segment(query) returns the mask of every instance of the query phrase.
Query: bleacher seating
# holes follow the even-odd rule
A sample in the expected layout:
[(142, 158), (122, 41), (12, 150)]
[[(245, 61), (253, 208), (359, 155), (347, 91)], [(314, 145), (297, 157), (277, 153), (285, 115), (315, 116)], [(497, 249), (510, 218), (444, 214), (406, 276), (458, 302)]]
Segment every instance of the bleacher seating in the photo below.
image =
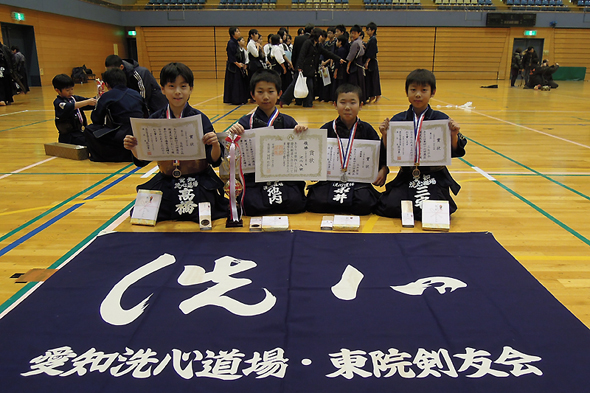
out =
[(206, 0), (150, 0), (145, 7), (146, 10), (190, 10), (203, 9), (206, 3)]
[(381, 10), (404, 9), (422, 9), (421, 0), (363, 0), (364, 8), (368, 10)]
[[(516, 11), (535, 11), (533, 12), (542, 11), (568, 11), (571, 9), (566, 5), (564, 4), (563, 0), (503, 0), (507, 6), (509, 6), (511, 10)], [(587, 0), (579, 0), (577, 5), (582, 5), (579, 3), (583, 3)]]
[[(491, 0), (434, 0), (435, 4), (439, 10), (475, 10), (473, 11), (482, 10), (495, 10), (496, 8)], [(515, 0), (505, 0), (508, 1), (517, 1)]]

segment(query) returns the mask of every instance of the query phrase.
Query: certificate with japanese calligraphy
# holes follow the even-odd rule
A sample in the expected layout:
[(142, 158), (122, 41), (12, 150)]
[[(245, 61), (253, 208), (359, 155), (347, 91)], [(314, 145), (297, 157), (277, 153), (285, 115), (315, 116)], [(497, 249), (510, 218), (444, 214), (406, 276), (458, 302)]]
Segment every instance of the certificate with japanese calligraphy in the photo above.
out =
[(269, 181), (325, 180), (327, 171), (327, 136), (325, 130), (315, 129), (310, 129), (297, 135), (292, 129), (285, 129), (279, 130), (275, 129), (269, 130), (256, 129), (256, 182)]
[(409, 121), (399, 122), (390, 122), (387, 139), (387, 166), (412, 166), (416, 164), (417, 160), (415, 160), (417, 150), (420, 152), (419, 166), (446, 166), (451, 164), (451, 132), (448, 126), (449, 120), (423, 121), (420, 136), (420, 142), (419, 149), (416, 148), (416, 139), (414, 129), (414, 123)]
[(243, 173), (255, 173), (255, 166), (256, 144), (255, 137), (257, 132), (270, 131), (274, 131), (274, 127), (267, 127), (263, 128), (259, 128), (250, 130), (245, 130), (238, 142), (240, 149), (242, 168)]
[[(371, 183), (376, 180), (378, 172), (380, 141), (376, 140), (372, 140), (354, 139), (346, 174), (348, 181), (355, 182)], [(327, 155), (328, 164), (327, 175), (327, 180), (332, 181), (340, 181), (342, 174), (342, 168), (340, 155), (337, 138), (327, 138), (327, 145), (328, 150)]]
[(136, 153), (138, 159), (152, 161), (171, 160), (175, 159), (179, 160), (206, 159), (205, 146), (202, 141), (203, 135), (203, 129), (201, 115), (177, 119), (150, 119), (130, 118), (133, 131), (133, 135), (137, 138), (138, 143)]

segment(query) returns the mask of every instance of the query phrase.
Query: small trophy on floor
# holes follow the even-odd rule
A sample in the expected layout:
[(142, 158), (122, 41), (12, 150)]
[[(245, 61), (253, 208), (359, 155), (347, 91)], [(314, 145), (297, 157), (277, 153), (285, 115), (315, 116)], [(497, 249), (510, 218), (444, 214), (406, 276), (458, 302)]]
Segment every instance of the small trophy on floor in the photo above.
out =
[[(230, 168), (226, 168), (229, 175), (229, 179), (225, 185), (224, 190), (229, 198), (229, 214), (226, 223), (226, 228), (243, 227), (242, 212), (242, 197), (244, 189), (243, 184), (243, 178), (241, 166), (241, 159), (238, 142), (240, 136), (233, 134), (229, 134), (226, 138), (228, 155), (224, 161), (224, 165)], [(239, 180), (235, 177), (239, 175)]]

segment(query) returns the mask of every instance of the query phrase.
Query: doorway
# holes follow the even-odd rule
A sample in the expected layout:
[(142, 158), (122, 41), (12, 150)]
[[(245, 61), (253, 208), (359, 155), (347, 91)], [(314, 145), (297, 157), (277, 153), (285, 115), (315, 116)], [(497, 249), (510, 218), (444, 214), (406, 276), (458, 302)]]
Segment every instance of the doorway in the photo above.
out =
[(8, 47), (17, 46), (26, 59), (26, 67), (29, 86), (41, 86), (41, 82), (39, 64), (37, 54), (34, 30), (33, 26), (8, 23), (0, 23), (2, 36), (2, 43)]
[(515, 38), (513, 43), (512, 54), (518, 48), (525, 50), (530, 47), (533, 47), (539, 58), (539, 62), (541, 62), (543, 58), (544, 39), (530, 38)]

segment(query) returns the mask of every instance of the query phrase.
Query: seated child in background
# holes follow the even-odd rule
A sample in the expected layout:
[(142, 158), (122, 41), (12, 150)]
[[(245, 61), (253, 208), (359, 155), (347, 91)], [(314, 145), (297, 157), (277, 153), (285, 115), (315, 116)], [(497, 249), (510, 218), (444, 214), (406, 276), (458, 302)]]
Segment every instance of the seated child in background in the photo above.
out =
[[(272, 126), (277, 129), (293, 129), (298, 133), (305, 131), (307, 127), (299, 125), (292, 117), (279, 112), (275, 105), (281, 94), (281, 78), (277, 72), (270, 70), (262, 70), (257, 72), (252, 76), (250, 86), (251, 95), (258, 106), (254, 112), (243, 117), (228, 130), (238, 135), (243, 134), (245, 129), (251, 129)], [(261, 215), (299, 213), (305, 211), (306, 202), (304, 181), (255, 182), (255, 173), (245, 174), (244, 214), (251, 216)]]
[[(188, 220), (199, 222), (198, 207), (198, 202), (210, 202), (212, 220), (228, 216), (228, 200), (224, 197), (223, 184), (210, 165), (219, 166), (223, 153), (223, 148), (220, 144), (212, 124), (207, 116), (198, 110), (191, 107), (188, 102), (193, 89), (194, 76), (190, 68), (181, 63), (170, 63), (161, 69), (160, 82), (164, 94), (169, 102), (168, 106), (161, 109), (152, 114), (150, 118), (167, 119), (201, 115), (204, 135), (202, 140), (206, 147), (206, 159), (176, 161), (178, 160), (158, 161), (160, 172), (145, 184), (139, 185), (136, 189), (159, 190), (164, 193), (158, 214), (157, 221), (170, 220)], [(149, 162), (137, 160), (135, 149), (138, 143), (137, 139), (131, 135), (127, 135), (124, 140), (125, 148), (132, 151), (134, 156), (134, 162), (139, 166), (145, 166)]]
[[(321, 181), (307, 187), (308, 193), (307, 210), (311, 212), (362, 215), (370, 214), (378, 201), (380, 193), (369, 183), (362, 183), (335, 181)], [(358, 118), (358, 114), (362, 106), (362, 90), (358, 85), (344, 84), (337, 87), (335, 104), (339, 117), (335, 120), (324, 124), (321, 128), (327, 130), (328, 138), (338, 138), (341, 148), (341, 158), (352, 148), (355, 139), (380, 140), (379, 136), (372, 126)], [(389, 169), (385, 164), (386, 159), (384, 145), (382, 145), (380, 155), (378, 176), (373, 184), (380, 186), (384, 184)]]
[(132, 153), (123, 147), (123, 141), (126, 135), (132, 135), (130, 118), (142, 118), (147, 111), (140, 94), (136, 91), (127, 87), (125, 72), (118, 68), (109, 68), (102, 75), (107, 91), (98, 99), (95, 110), (91, 113), (92, 124), (86, 128), (85, 133), (90, 160), (102, 162), (132, 162)]
[[(421, 221), (422, 213), (422, 202), (427, 199), (436, 200), (447, 200), (449, 204), (449, 210), (451, 214), (456, 211), (457, 207), (450, 195), (449, 188), (456, 196), (460, 189), (459, 184), (453, 179), (445, 166), (419, 166), (417, 176), (413, 173), (417, 167), (401, 167), (395, 179), (386, 184), (386, 190), (382, 195), (374, 213), (383, 216), (401, 218), (401, 200), (411, 200), (414, 204), (414, 217)], [(418, 69), (411, 72), (406, 79), (406, 94), (411, 105), (407, 111), (396, 114), (390, 121), (414, 121), (414, 130), (421, 121), (449, 119), (447, 115), (439, 111), (435, 111), (429, 106), (429, 101), (436, 91), (436, 80), (433, 73), (424, 69)], [(449, 125), (451, 132), (452, 157), (462, 157), (465, 153), (464, 147), (467, 141), (459, 131), (460, 126), (451, 119)], [(379, 127), (383, 136), (382, 143), (386, 144), (386, 133), (389, 127), (390, 119), (385, 119)]]
[(86, 140), (83, 131), (87, 125), (87, 121), (83, 111), (86, 110), (92, 110), (96, 104), (96, 98), (87, 98), (79, 96), (73, 94), (74, 90), (74, 82), (72, 78), (65, 74), (59, 74), (54, 77), (52, 81), (53, 86), (58, 95), (54, 101), (55, 115), (55, 123), (59, 133), (58, 142), (86, 146)]

